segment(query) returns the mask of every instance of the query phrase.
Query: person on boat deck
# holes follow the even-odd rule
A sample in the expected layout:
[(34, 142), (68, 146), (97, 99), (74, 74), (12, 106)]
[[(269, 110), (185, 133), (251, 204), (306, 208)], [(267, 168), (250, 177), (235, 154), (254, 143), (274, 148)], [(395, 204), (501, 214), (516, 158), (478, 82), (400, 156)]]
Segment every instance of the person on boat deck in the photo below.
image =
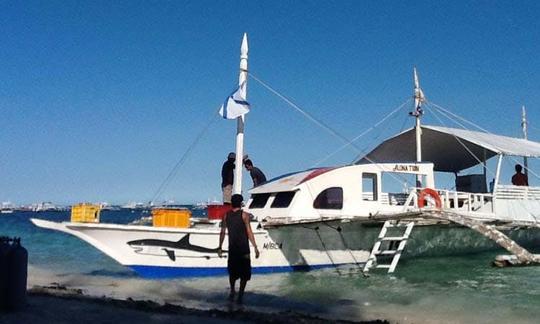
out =
[(222, 177), (222, 181), (221, 186), (223, 194), (223, 203), (230, 205), (231, 203), (231, 198), (233, 186), (234, 177), (235, 161), (235, 153), (232, 152), (228, 154), (228, 159), (223, 164), (221, 173)]
[(523, 174), (522, 171), (522, 167), (520, 164), (516, 164), (515, 167), (516, 175), (515, 173), (512, 177), (512, 184), (518, 186), (529, 186), (528, 182), (528, 178), (527, 175)]
[(259, 258), (259, 252), (250, 224), (250, 215), (241, 209), (243, 200), (242, 194), (234, 194), (231, 199), (232, 209), (224, 215), (221, 225), (221, 230), (219, 240), (219, 244), (217, 252), (220, 258), (222, 255), (222, 246), (226, 231), (228, 234), (228, 261), (227, 267), (229, 275), (230, 290), (229, 299), (231, 302), (235, 296), (235, 285), (237, 280), (240, 279), (240, 285), (238, 295), (237, 303), (242, 304), (244, 292), (247, 282), (251, 277), (250, 249), (249, 244), (250, 241), (255, 251), (255, 257)]
[(255, 187), (260, 185), (267, 181), (266, 177), (262, 171), (258, 168), (253, 166), (253, 162), (249, 159), (245, 159), (247, 160), (244, 160), (244, 165), (246, 169), (250, 172), (251, 177), (253, 181), (253, 186)]

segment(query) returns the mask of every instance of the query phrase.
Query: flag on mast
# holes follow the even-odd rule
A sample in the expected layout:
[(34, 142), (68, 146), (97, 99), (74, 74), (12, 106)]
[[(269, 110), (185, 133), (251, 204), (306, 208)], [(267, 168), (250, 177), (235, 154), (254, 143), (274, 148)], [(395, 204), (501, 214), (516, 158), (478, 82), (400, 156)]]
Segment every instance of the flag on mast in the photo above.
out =
[(250, 108), (250, 104), (246, 100), (246, 82), (243, 82), (225, 101), (219, 110), (219, 114), (225, 119), (235, 119), (249, 112)]
[(418, 116), (423, 114), (422, 105), (425, 101), (425, 97), (422, 90), (419, 85), (419, 80), (417, 74), (416, 67), (414, 67), (414, 110), (411, 114), (414, 116)]

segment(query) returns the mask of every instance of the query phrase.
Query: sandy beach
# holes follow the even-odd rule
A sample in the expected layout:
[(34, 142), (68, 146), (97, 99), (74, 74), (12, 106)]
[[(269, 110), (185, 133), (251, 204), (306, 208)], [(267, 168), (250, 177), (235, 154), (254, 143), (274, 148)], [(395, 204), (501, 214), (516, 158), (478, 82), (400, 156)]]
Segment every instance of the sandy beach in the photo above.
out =
[(389, 323), (384, 321), (355, 322), (321, 318), (293, 312), (265, 313), (254, 311), (245, 306), (230, 304), (228, 310), (219, 310), (215, 309), (205, 310), (184, 307), (179, 305), (161, 304), (151, 301), (134, 300), (130, 298), (124, 300), (105, 297), (97, 297), (86, 295), (79, 289), (73, 289), (62, 286), (55, 285), (51, 286), (38, 286), (31, 288), (28, 292), (27, 306), (17, 312), (1, 313), (0, 318), (0, 323), (80, 323), (181, 323), (199, 323), (202, 319), (207, 323), (227, 323), (246, 322), (269, 323), (326, 323), (330, 320), (337, 323)]

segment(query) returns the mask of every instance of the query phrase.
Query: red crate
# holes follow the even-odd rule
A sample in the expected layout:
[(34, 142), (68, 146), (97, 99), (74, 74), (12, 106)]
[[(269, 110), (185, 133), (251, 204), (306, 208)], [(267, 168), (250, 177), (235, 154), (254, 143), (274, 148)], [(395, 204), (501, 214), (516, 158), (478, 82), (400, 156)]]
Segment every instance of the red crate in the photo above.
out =
[(231, 205), (224, 205), (218, 204), (220, 205), (214, 204), (216, 205), (208, 205), (207, 208), (208, 219), (222, 219), (225, 214), (232, 209)]

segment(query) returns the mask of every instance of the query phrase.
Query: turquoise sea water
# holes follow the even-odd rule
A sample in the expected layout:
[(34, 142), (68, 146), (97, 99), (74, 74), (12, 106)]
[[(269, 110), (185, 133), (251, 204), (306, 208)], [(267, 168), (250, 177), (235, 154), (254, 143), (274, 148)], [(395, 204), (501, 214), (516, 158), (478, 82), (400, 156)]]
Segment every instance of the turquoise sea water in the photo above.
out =
[[(505, 251), (495, 251), (487, 253), (444, 257), (416, 258), (401, 261), (395, 274), (373, 273), (366, 278), (353, 266), (307, 272), (261, 275), (255, 275), (249, 284), (245, 307), (263, 311), (277, 311), (292, 310), (332, 318), (341, 318), (355, 320), (383, 318), (402, 323), (537, 323), (540, 316), (540, 267), (506, 268), (502, 269), (491, 267), (490, 263), (496, 255)], [(123, 267), (99, 251), (79, 239), (65, 234), (37, 228), (30, 223), (29, 218), (33, 217), (54, 220), (68, 220), (68, 212), (37, 213), (0, 214), (0, 235), (21, 237), (23, 245), (29, 252), (29, 284), (49, 284), (53, 282), (84, 289), (89, 294), (148, 299), (204, 308), (226, 308), (227, 279), (223, 277), (195, 279), (151, 280), (141, 279), (129, 269)], [(102, 222), (126, 223), (140, 216), (140, 212), (120, 211), (113, 212), (103, 211)]]

